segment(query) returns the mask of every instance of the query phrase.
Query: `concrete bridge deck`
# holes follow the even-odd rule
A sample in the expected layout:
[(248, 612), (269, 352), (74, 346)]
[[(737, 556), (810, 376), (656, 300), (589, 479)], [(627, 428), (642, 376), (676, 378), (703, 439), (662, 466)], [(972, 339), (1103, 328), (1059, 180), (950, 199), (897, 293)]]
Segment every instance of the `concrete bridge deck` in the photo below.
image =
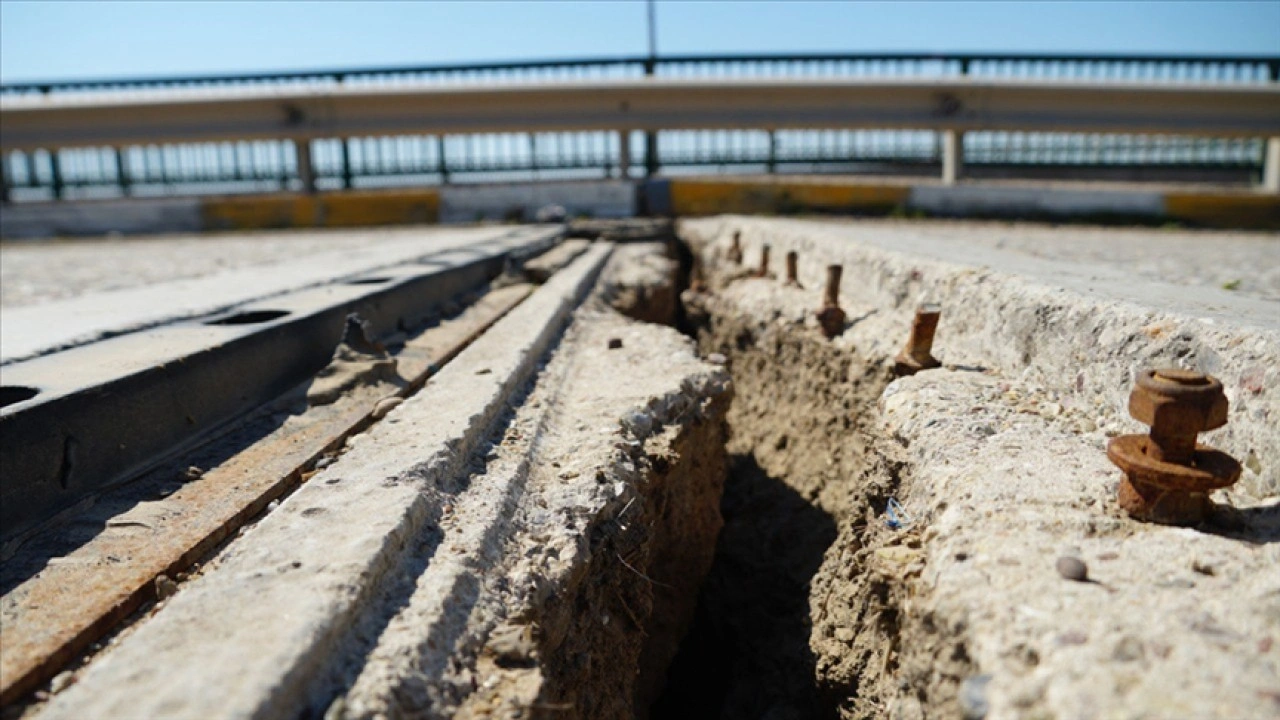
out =
[[(36, 648), (20, 668), (7, 650), (2, 679), (8, 713), (50, 718), (139, 713), (170, 717), (246, 717), (306, 713), (328, 717), (626, 717), (677, 713), (873, 717), (1175, 716), (1265, 718), (1280, 712), (1280, 586), (1270, 569), (1280, 562), (1280, 432), (1280, 240), (1274, 233), (947, 220), (788, 219), (721, 216), (681, 222), (675, 244), (656, 226), (640, 233), (663, 243), (562, 245), (531, 287), (512, 273), (473, 290), (441, 321), (384, 335), (388, 357), (339, 350), (330, 366), (353, 374), (321, 405), (312, 380), (221, 437), (222, 451), (195, 450), (61, 514), (39, 532), (5, 540), (2, 611), (8, 648)], [(108, 309), (121, 294), (170, 293), (145, 318), (113, 314), (100, 333), (159, 327), (261, 298), (217, 296), (225, 278), (250, 274), (290, 291), (420, 258), (422, 245), (528, 244), (557, 229), (492, 226), (453, 230), (314, 231), (4, 245), (0, 330), (9, 346), (15, 315), (40, 313), (51, 327), (87, 306)], [(1205, 370), (1222, 379), (1231, 405), (1228, 427), (1201, 438), (1244, 463), (1242, 482), (1214, 495), (1221, 521), (1183, 530), (1136, 522), (1115, 506), (1118, 473), (1102, 452), (1110, 436), (1140, 429), (1124, 409), (1136, 369), (1171, 364)], [(934, 352), (945, 367), (894, 381), (890, 368), (919, 302), (943, 306)], [(86, 612), (57, 615), (54, 607), (110, 592), (125, 573), (138, 586), (67, 640), (45, 641)], [(825, 340), (814, 319), (827, 264), (843, 264), (843, 334)], [(216, 496), (227, 508), (201, 541), (157, 560), (162, 539), (199, 524)], [(1085, 561), (1091, 582), (1072, 582), (1053, 569), (1061, 555)], [(797, 251), (800, 289), (778, 282), (786, 252)], [(311, 277), (293, 261), (302, 252), (324, 261), (330, 275)], [(747, 277), (769, 244), (773, 277)], [(171, 274), (212, 289), (197, 296), (174, 289)], [(746, 255), (741, 266), (726, 254), (737, 231)], [(8, 376), (32, 361), (14, 360), (0, 371)]]

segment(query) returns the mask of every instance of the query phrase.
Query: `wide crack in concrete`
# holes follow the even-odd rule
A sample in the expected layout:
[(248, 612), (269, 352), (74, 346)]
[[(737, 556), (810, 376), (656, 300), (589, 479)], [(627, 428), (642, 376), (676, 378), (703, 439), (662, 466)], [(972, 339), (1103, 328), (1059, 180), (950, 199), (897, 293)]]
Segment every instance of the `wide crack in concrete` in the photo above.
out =
[[(865, 524), (871, 507), (882, 507), (894, 490), (897, 478), (867, 452), (873, 442), (875, 403), (890, 378), (879, 366), (831, 345), (812, 328), (780, 319), (763, 327), (704, 294), (685, 292), (685, 313), (703, 356), (723, 355), (735, 382), (735, 399), (729, 413), (731, 464), (721, 508), (726, 523), (718, 542), (714, 564), (700, 594), (696, 622), (668, 673), (666, 692), (653, 707), (652, 716), (808, 718), (834, 716), (837, 703), (855, 694), (861, 668), (893, 629), (890, 617), (861, 631), (855, 643), (845, 609), (816, 602), (818, 590), (845, 596), (848, 585), (862, 582), (851, 561), (847, 573), (840, 568), (821, 570), (842, 526)], [(834, 668), (814, 654), (810, 641), (815, 624), (831, 642), (853, 644), (843, 652), (851, 661)]]

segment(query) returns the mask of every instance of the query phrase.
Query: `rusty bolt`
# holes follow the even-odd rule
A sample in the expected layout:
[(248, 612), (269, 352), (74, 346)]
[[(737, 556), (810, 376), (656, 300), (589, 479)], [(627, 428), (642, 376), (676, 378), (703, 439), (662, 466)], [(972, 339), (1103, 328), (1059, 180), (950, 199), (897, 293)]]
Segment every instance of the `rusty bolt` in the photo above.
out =
[(1196, 525), (1203, 521), (1211, 506), (1208, 495), (1211, 491), (1235, 484), (1241, 473), (1241, 465), (1227, 454), (1196, 442), (1198, 433), (1222, 427), (1227, 423), (1228, 402), (1218, 379), (1200, 373), (1175, 369), (1147, 370), (1140, 373), (1129, 400), (1129, 411), (1134, 418), (1151, 426), (1150, 434), (1117, 436), (1107, 445), (1108, 458), (1126, 474), (1119, 487), (1119, 504), (1133, 517), (1147, 521), (1177, 525)]
[(827, 277), (824, 291), (822, 307), (816, 312), (818, 321), (824, 335), (829, 339), (841, 334), (844, 329), (845, 313), (839, 306), (838, 296), (842, 273), (842, 265), (828, 265), (827, 270)]
[(740, 239), (741, 235), (741, 231), (735, 231), (732, 238), (732, 245), (727, 257), (732, 262), (740, 265), (743, 260), (743, 256)]
[(906, 345), (895, 359), (894, 373), (899, 377), (913, 375), (922, 370), (940, 367), (941, 363), (931, 355), (933, 341), (941, 310), (940, 306), (935, 304), (925, 304), (918, 307)]
[(786, 275), (785, 286), (803, 289), (803, 287), (798, 281), (797, 275), (798, 253), (794, 251), (789, 251), (786, 256)]
[(760, 265), (754, 273), (755, 277), (763, 278), (769, 276), (769, 272), (770, 246), (767, 244), (762, 245), (761, 254)]

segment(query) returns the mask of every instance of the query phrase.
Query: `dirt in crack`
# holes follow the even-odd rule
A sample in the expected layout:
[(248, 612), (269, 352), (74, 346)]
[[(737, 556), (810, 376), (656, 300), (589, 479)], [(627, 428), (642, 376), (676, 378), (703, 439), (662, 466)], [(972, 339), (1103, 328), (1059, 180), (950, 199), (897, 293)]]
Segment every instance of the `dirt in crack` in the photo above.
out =
[(820, 716), (820, 701), (813, 684), (815, 660), (808, 643), (810, 629), (808, 587), (836, 533), (834, 520), (784, 483), (765, 472), (750, 454), (734, 456), (721, 509), (725, 519), (712, 571), (705, 581), (693, 628), (669, 670), (667, 690), (653, 709), (651, 717), (735, 717), (804, 718)]
[(735, 400), (729, 414), (731, 466), (721, 507), (725, 521), (713, 566), (701, 591), (695, 624), (668, 672), (666, 690), (652, 709), (651, 717), (796, 718), (834, 718), (851, 687), (833, 687), (812, 647), (812, 628), (829, 620), (811, 616), (811, 596), (817, 584), (831, 585), (833, 566), (823, 561), (844, 526), (859, 525), (868, 507), (882, 502), (886, 489), (868, 469), (869, 428), (877, 399), (889, 379), (884, 372), (826, 341), (811, 328), (770, 326), (762, 331), (743, 318), (710, 313), (697, 334), (701, 352), (725, 354), (735, 381)]

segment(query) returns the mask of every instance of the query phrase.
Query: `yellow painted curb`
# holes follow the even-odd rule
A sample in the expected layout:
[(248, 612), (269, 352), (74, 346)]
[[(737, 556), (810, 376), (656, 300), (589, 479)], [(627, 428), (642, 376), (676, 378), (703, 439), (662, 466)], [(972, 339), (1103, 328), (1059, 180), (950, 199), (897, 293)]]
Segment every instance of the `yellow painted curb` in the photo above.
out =
[(440, 194), (436, 189), (417, 189), (401, 191), (358, 191), (322, 196), (324, 220), (323, 225), (329, 227), (343, 227), (434, 223), (439, 222)]
[(1199, 225), (1216, 227), (1262, 229), (1280, 229), (1280, 196), (1257, 194), (1211, 194), (1167, 193), (1164, 197), (1165, 214), (1172, 219)]
[(859, 184), (773, 182), (710, 181), (671, 179), (670, 184), (671, 207), (676, 215), (710, 215), (726, 213), (759, 214), (785, 214), (804, 211), (885, 213), (906, 202), (910, 191), (909, 187)]
[(439, 192), (433, 188), (396, 191), (355, 191), (311, 196), (292, 194), (207, 198), (202, 201), (201, 214), (204, 228), (211, 230), (240, 230), (315, 227), (347, 227), (435, 223), (439, 220)]

